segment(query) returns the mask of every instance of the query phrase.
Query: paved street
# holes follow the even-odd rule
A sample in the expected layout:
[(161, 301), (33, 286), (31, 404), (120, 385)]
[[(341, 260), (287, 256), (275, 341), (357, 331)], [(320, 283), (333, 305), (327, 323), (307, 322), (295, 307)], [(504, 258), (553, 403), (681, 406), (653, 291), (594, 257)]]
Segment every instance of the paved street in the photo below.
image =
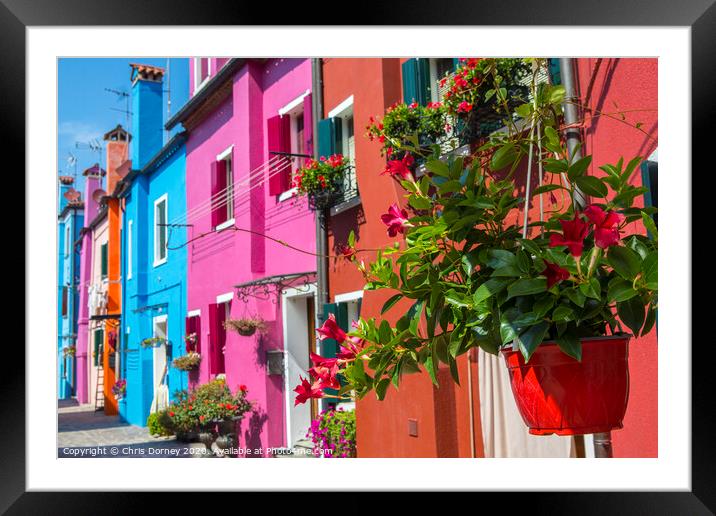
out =
[(105, 416), (101, 411), (95, 413), (93, 405), (78, 405), (76, 401), (59, 400), (58, 405), (58, 457), (79, 457), (83, 458), (120, 457), (153, 458), (192, 457), (200, 456), (205, 450), (204, 444), (187, 444), (178, 442), (174, 437), (154, 437), (148, 434), (148, 429), (127, 424), (117, 416)]

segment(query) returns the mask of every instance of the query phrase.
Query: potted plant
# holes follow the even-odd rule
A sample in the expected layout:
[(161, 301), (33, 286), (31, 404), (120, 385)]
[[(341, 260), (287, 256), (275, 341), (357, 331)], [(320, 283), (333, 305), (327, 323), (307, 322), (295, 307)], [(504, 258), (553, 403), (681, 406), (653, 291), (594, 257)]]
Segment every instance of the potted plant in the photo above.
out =
[(122, 399), (126, 396), (126, 379), (118, 379), (113, 385), (111, 389), (112, 393), (116, 399), (118, 401)]
[(328, 458), (356, 458), (356, 427), (354, 410), (346, 411), (339, 407), (338, 409), (330, 409), (322, 411), (311, 423), (307, 436), (312, 440), (314, 447), (313, 451), (315, 455)]
[[(529, 126), (539, 122), (544, 129), (544, 139), (534, 139), (534, 132), (508, 124), (507, 131), (494, 135), (470, 156), (442, 159), (436, 152), (426, 160), (427, 174), (417, 182), (411, 175), (399, 178), (406, 191), (406, 207), (394, 205), (381, 217), (390, 238), (405, 237), (403, 246), (398, 241), (377, 252), (374, 262), (366, 264), (352, 252), (343, 254), (363, 272), (368, 290), (386, 289), (393, 291), (380, 312), (385, 313), (402, 301), (401, 314), (394, 324), (375, 318), (360, 320), (353, 332), (345, 333), (331, 317), (318, 331), (319, 337), (335, 339), (341, 348), (335, 358), (312, 356), (314, 366), (296, 389), (298, 403), (324, 396), (327, 389), (338, 389), (337, 396), (364, 396), (372, 390), (382, 400), (390, 384), (399, 385), (402, 375), (425, 370), (436, 385), (438, 365), (445, 363), (458, 383), (457, 357), (478, 346), (491, 354), (502, 354), (509, 369), (516, 402), (531, 433), (564, 435), (602, 432), (621, 427), (628, 397), (628, 330), (636, 336), (647, 334), (655, 324), (658, 301), (658, 236), (651, 209), (634, 206), (634, 202), (646, 189), (630, 184), (642, 158), (601, 165), (602, 175), (587, 175), (592, 156), (572, 159), (560, 134), (560, 112), (564, 94), (562, 87), (546, 85), (533, 89), (534, 103), (516, 107)], [(545, 220), (527, 220), (525, 203), (513, 175), (532, 147), (549, 177), (529, 195), (549, 195)], [(584, 203), (584, 194), (593, 199)]]
[(197, 370), (199, 366), (201, 361), (201, 355), (195, 352), (190, 352), (182, 356), (178, 357), (172, 361), (172, 366), (179, 370), (186, 371), (192, 371)]
[(196, 350), (196, 346), (198, 341), (198, 335), (194, 332), (188, 334), (184, 337), (185, 343), (185, 348), (187, 353), (191, 352)]
[(244, 317), (246, 318), (234, 319), (227, 319), (224, 323), (224, 328), (228, 330), (233, 330), (243, 336), (252, 336), (257, 330), (262, 333), (266, 331), (267, 329), (266, 323), (260, 317)]
[(69, 345), (71, 346), (64, 347), (63, 350), (63, 355), (66, 356), (75, 356), (76, 354), (76, 346), (74, 345)]
[(302, 167), (297, 170), (292, 186), (296, 188), (298, 195), (307, 195), (311, 209), (321, 209), (329, 206), (344, 193), (344, 178), (349, 165), (348, 159), (338, 153), (327, 157), (322, 157), (318, 160), (309, 159)]
[(145, 348), (152, 347), (157, 347), (164, 344), (168, 344), (168, 339), (161, 337), (151, 337), (141, 340), (141, 346)]

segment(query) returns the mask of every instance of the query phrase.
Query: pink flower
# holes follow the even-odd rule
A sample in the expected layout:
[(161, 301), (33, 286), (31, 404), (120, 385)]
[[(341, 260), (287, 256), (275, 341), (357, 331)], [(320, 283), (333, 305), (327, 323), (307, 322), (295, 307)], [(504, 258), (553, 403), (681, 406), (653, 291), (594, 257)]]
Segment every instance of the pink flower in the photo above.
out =
[(620, 240), (618, 225), (624, 220), (624, 216), (611, 210), (606, 212), (601, 208), (595, 205), (591, 205), (583, 210), (588, 219), (595, 225), (594, 234), (595, 246), (605, 249), (613, 245), (617, 245)]
[(397, 176), (404, 180), (408, 180), (412, 178), (410, 167), (414, 164), (414, 158), (410, 153), (406, 153), (402, 160), (396, 160), (388, 161), (386, 168), (381, 174), (382, 175), (388, 174), (394, 177)]
[(399, 233), (403, 234), (406, 227), (413, 227), (408, 221), (408, 215), (406, 209), (400, 209), (397, 204), (394, 204), (389, 207), (388, 213), (381, 215), (382, 222), (388, 226), (387, 232), (390, 237), (394, 237)]
[(323, 395), (323, 391), (318, 385), (318, 383), (312, 384), (306, 379), (300, 376), (301, 384), (297, 386), (294, 390), (297, 394), (295, 401), (295, 405), (305, 403), (308, 399), (315, 398), (321, 398)]
[(581, 256), (583, 249), (583, 242), (587, 235), (589, 230), (588, 224), (579, 218), (579, 214), (577, 213), (574, 220), (571, 221), (559, 220), (563, 230), (563, 234), (554, 234), (550, 235), (550, 247), (567, 246), (572, 256), (578, 257)]
[(337, 379), (338, 369), (338, 363), (337, 359), (328, 359), (312, 353), (311, 357), (316, 365), (308, 371), (310, 375), (316, 378), (318, 386), (322, 389), (327, 388), (336, 389), (340, 389), (340, 384)]
[(356, 254), (356, 249), (353, 247), (347, 244), (340, 244), (339, 247), (339, 251), (342, 255), (345, 260), (351, 261)]
[(336, 340), (340, 344), (346, 340), (346, 333), (338, 325), (335, 319), (335, 314), (329, 314), (329, 318), (324, 323), (321, 328), (316, 329), (319, 340), (323, 340), (327, 338)]
[(412, 102), (409, 106), (410, 109), (414, 109), (418, 107), (418, 103), (416, 102)]
[(567, 270), (554, 263), (549, 262), (545, 261), (546, 268), (540, 273), (547, 277), (547, 288), (551, 288), (553, 285), (569, 278), (570, 274)]
[(358, 337), (354, 336), (348, 336), (346, 340), (341, 347), (341, 351), (336, 354), (336, 358), (340, 360), (351, 360), (355, 359), (357, 354), (361, 351), (363, 347), (364, 341)]

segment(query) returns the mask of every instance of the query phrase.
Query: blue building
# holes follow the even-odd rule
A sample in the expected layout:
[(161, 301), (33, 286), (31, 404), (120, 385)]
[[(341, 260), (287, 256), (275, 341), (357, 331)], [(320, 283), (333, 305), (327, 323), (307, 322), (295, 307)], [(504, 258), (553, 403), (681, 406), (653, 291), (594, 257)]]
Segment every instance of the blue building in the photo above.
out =
[(187, 252), (185, 245), (187, 232), (185, 227), (168, 227), (170, 222), (184, 215), (186, 211), (185, 173), (186, 167), (185, 133), (178, 133), (163, 146), (162, 99), (164, 70), (156, 67), (132, 64), (133, 137), (130, 148), (131, 170), (122, 181), (121, 195), (125, 202), (122, 225), (122, 341), (120, 376), (127, 381), (126, 397), (119, 404), (120, 415), (131, 424), (144, 426), (150, 413), (173, 398), (175, 392), (188, 386), (187, 374), (172, 367), (172, 360), (185, 353), (184, 326), (186, 311)]
[(58, 203), (58, 243), (57, 270), (58, 274), (57, 297), (58, 316), (57, 321), (58, 395), (58, 399), (68, 399), (74, 395), (76, 386), (75, 355), (72, 351), (76, 349), (79, 295), (80, 256), (77, 245), (84, 222), (84, 204), (78, 191), (73, 188), (74, 179), (69, 176), (60, 176)]

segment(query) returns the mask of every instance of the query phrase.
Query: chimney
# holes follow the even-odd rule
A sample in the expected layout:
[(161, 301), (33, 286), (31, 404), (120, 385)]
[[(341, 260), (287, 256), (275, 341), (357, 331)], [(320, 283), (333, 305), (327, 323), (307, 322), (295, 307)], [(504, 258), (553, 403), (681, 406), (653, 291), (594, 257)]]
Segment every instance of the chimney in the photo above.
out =
[(131, 69), (132, 93), (133, 139), (131, 152), (133, 167), (141, 170), (162, 147), (163, 143), (163, 84), (164, 68), (139, 64), (130, 64)]
[(104, 135), (104, 141), (106, 141), (107, 165), (107, 194), (111, 195), (113, 193), (117, 183), (122, 177), (118, 171), (119, 167), (128, 159), (128, 145), (132, 137), (121, 125), (117, 125), (116, 127)]
[(84, 198), (86, 199), (85, 214), (85, 225), (88, 225), (95, 217), (99, 210), (99, 204), (94, 198), (94, 193), (97, 191), (102, 189), (102, 182), (106, 172), (96, 162), (94, 165), (88, 168), (83, 172), (83, 176), (85, 176), (85, 193)]

